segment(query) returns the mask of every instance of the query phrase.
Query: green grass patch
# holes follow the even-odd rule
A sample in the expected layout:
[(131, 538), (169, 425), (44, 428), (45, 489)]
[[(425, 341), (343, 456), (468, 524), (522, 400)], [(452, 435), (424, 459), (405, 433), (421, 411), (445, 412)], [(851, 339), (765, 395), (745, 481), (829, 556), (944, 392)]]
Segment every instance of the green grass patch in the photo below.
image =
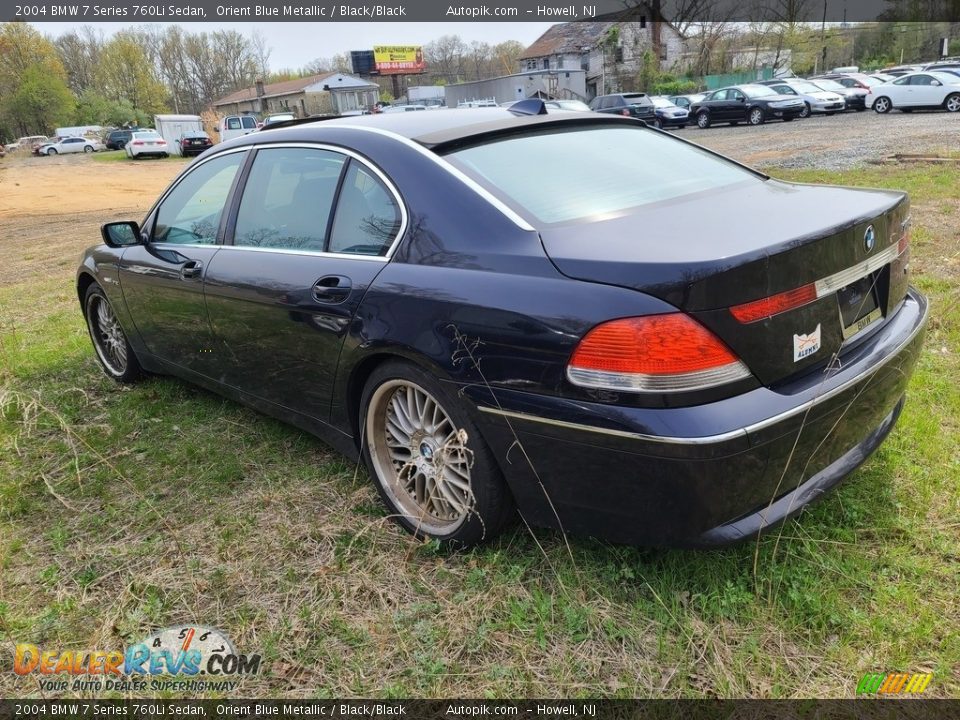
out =
[[(244, 697), (465, 696), (850, 697), (864, 672), (934, 672), (930, 696), (960, 697), (957, 589), (960, 585), (960, 304), (960, 275), (957, 270), (960, 170), (910, 166), (844, 172), (776, 171), (783, 179), (905, 189), (913, 196), (915, 283), (930, 295), (934, 315), (901, 421), (875, 456), (840, 488), (770, 537), (710, 553), (638, 549), (517, 527), (490, 545), (452, 556), (413, 541), (385, 518), (367, 475), (308, 435), (177, 380), (157, 377), (127, 389), (107, 380), (96, 365), (72, 290), (72, 271), (0, 288), (0, 612), (7, 639), (50, 647), (118, 649), (158, 628), (188, 620), (220, 627), (242, 651), (264, 654), (264, 672), (239, 690)], [(35, 682), (3, 675), (6, 697), (39, 695)]]
[[(111, 163), (114, 162), (134, 162), (135, 159), (127, 157), (125, 150), (108, 150), (106, 151), (98, 152), (93, 155), (93, 160), (97, 162)], [(175, 155), (171, 155), (165, 158), (160, 158), (151, 156), (142, 158), (136, 160), (138, 162), (156, 161), (158, 160), (162, 161), (186, 163), (191, 158), (185, 158)]]

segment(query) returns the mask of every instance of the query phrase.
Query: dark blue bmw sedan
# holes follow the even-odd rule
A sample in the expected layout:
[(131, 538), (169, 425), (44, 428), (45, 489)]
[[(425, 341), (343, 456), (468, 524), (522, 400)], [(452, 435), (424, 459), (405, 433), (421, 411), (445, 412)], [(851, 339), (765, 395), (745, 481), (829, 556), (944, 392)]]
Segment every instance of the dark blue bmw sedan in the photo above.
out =
[(291, 124), (217, 145), (184, 170), (141, 221), (105, 224), (102, 243), (85, 252), (76, 286), (97, 357), (110, 378), (129, 383), (148, 373), (173, 374), (299, 426), (366, 464), (391, 516), (412, 533), (462, 547), (493, 537), (518, 511), (528, 523), (643, 545), (712, 546), (746, 538), (792, 515), (847, 476), (878, 447), (897, 420), (923, 338), (928, 304), (908, 283), (910, 204), (904, 193), (783, 183), (630, 118), (600, 114), (516, 115), (504, 109), (452, 110)]

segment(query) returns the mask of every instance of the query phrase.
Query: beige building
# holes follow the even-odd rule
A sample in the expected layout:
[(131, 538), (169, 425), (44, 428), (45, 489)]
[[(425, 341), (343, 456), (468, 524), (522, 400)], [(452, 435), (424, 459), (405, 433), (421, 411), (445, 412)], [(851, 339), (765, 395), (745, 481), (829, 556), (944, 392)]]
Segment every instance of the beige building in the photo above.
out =
[(340, 114), (347, 111), (369, 109), (379, 101), (379, 88), (376, 84), (342, 73), (328, 73), (247, 88), (233, 93), (214, 102), (213, 107), (219, 116), (245, 113), (264, 114), (283, 112), (293, 112), (298, 118), (319, 114)]

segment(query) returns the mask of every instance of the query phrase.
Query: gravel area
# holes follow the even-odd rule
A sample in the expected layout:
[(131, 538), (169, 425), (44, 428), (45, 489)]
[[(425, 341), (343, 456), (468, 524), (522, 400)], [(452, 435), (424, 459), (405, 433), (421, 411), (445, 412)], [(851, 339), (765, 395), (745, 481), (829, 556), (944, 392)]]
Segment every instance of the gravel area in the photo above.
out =
[(742, 124), (735, 126), (719, 125), (703, 131), (693, 125), (677, 131), (680, 136), (753, 166), (796, 168), (816, 167), (829, 170), (843, 170), (886, 158), (896, 153), (933, 153), (946, 150), (957, 151), (960, 147), (960, 113), (915, 111), (911, 113), (893, 112), (883, 116), (869, 110), (829, 116), (817, 115), (787, 123), (774, 121), (755, 127)]

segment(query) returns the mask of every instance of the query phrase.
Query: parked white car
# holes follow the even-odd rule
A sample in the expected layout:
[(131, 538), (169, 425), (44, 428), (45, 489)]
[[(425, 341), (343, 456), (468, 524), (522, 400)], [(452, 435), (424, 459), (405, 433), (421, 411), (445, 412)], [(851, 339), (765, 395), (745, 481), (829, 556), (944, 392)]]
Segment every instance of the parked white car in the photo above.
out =
[(46, 136), (39, 136), (25, 136), (12, 143), (5, 145), (5, 150), (8, 152), (14, 152), (22, 150), (27, 150), (29, 151), (40, 144), (47, 144), (50, 139)]
[(222, 142), (251, 133), (258, 129), (258, 119), (253, 115), (232, 115), (222, 118), (219, 123), (218, 130), (221, 142)]
[(160, 134), (153, 130), (147, 130), (145, 131), (136, 131), (132, 133), (131, 140), (126, 144), (125, 149), (127, 156), (134, 159), (145, 156), (151, 156), (168, 157), (170, 150), (167, 142)]
[(767, 85), (779, 94), (784, 95), (799, 96), (804, 102), (806, 107), (800, 117), (806, 117), (813, 113), (834, 114), (846, 110), (846, 101), (844, 97), (835, 92), (824, 90), (812, 82), (797, 78), (787, 78), (785, 79), (763, 81), (757, 84)]
[(931, 109), (942, 108), (950, 112), (960, 112), (960, 77), (947, 72), (930, 71), (928, 72), (912, 72), (901, 76), (891, 81), (872, 87), (866, 98), (867, 109), (871, 107), (878, 113), (886, 113), (893, 109), (908, 111), (923, 108)]
[(37, 155), (43, 155), (52, 156), (60, 154), (79, 153), (79, 152), (92, 153), (105, 147), (100, 143), (83, 137), (68, 137), (63, 138), (56, 142), (47, 143), (40, 145), (37, 149)]

